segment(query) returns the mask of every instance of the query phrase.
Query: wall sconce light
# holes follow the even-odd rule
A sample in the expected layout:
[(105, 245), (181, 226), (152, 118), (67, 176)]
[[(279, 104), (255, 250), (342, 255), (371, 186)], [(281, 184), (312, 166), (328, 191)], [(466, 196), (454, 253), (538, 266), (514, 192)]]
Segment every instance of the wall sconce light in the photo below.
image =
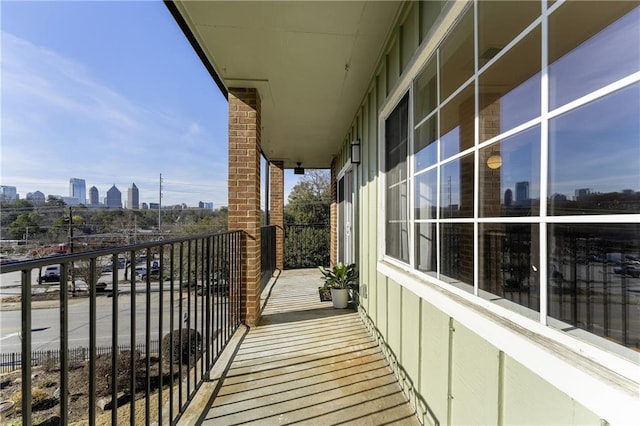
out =
[(493, 154), (488, 158), (486, 163), (488, 168), (492, 169), (493, 170), (500, 168), (502, 164), (502, 160), (500, 155), (498, 154)]
[(297, 162), (297, 167), (294, 168), (294, 174), (299, 175), (303, 175), (304, 173), (304, 168), (301, 167), (301, 162)]
[(352, 142), (350, 147), (351, 149), (351, 163), (354, 164), (360, 164), (361, 160), (360, 140), (358, 139)]

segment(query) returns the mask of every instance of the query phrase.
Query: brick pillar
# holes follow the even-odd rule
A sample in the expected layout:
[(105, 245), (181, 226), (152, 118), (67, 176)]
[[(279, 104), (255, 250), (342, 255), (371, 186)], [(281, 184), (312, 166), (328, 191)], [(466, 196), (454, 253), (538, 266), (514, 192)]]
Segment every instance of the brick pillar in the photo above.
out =
[(261, 255), (261, 240), (260, 226), (261, 222), (260, 199), (260, 157), (261, 153), (260, 124), (260, 98), (256, 89), (248, 88), (234, 88), (229, 90), (229, 130), (228, 225), (230, 230), (241, 230), (245, 232), (242, 244), (242, 292), (244, 305), (243, 320), (249, 326), (255, 326), (259, 320), (260, 302)]
[(330, 210), (330, 265), (332, 266), (337, 263), (337, 237), (338, 233), (337, 224), (337, 213), (338, 209), (337, 200), (337, 169), (336, 171), (337, 163), (335, 156), (331, 164), (330, 181), (330, 195), (331, 199)]
[(270, 191), (269, 189), (270, 198), (269, 217), (270, 225), (275, 225), (276, 229), (276, 268), (282, 271), (284, 268), (284, 174), (283, 170), (284, 166), (284, 161), (272, 161), (269, 169), (270, 177)]

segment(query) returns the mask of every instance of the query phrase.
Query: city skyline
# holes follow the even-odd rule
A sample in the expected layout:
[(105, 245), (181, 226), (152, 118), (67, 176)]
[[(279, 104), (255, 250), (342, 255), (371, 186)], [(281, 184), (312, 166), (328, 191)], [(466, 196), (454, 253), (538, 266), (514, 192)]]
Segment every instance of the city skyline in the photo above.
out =
[[(121, 198), (122, 205), (121, 208), (134, 209), (141, 209), (143, 205), (157, 204), (159, 199), (143, 198), (139, 195), (135, 197), (138, 203), (138, 207), (134, 207), (130, 206), (129, 195), (134, 186), (138, 193), (139, 189), (134, 181), (127, 185), (110, 184), (106, 189), (102, 190), (95, 185), (91, 185), (86, 193), (87, 194), (85, 202), (78, 202), (88, 207), (96, 207), (94, 206), (106, 207), (106, 200), (108, 191), (114, 187), (120, 192), (122, 197), (127, 196), (126, 200)], [(71, 192), (71, 186), (69, 189), (69, 195), (48, 193), (38, 190), (27, 192), (22, 191), (14, 185), (1, 185), (5, 188), (16, 188), (15, 194), (18, 198), (24, 200), (29, 200), (28, 195), (40, 193), (44, 195), (44, 202), (50, 195), (65, 200), (71, 198), (75, 198)], [(213, 202), (200, 199), (193, 205), (181, 202), (172, 204), (166, 204), (166, 206), (187, 204), (187, 207), (196, 208), (203, 204), (208, 208), (212, 209), (226, 206), (226, 204), (216, 206)], [(97, 191), (97, 197), (98, 203), (92, 203), (91, 198), (91, 191), (94, 187)], [(71, 180), (80, 180), (85, 181), (85, 179), (71, 178)], [(121, 188), (126, 186), (126, 194)]]

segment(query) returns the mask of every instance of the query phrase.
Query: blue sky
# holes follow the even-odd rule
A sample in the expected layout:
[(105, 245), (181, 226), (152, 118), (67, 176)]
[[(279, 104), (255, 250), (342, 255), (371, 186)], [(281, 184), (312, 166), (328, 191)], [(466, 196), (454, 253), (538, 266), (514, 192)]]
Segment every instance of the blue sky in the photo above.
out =
[[(213, 202), (215, 207), (227, 205), (227, 103), (163, 3), (158, 1), (115, 2), (111, 1), (29, 2), (1, 0), (0, 4), (1, 24), (1, 105), (0, 184), (15, 186), (23, 199), (28, 192), (39, 190), (48, 195), (68, 195), (69, 178), (84, 178), (88, 187), (97, 186), (101, 200), (113, 183), (121, 190), (125, 202), (127, 189), (133, 181), (140, 188), (140, 202), (157, 202), (159, 175), (163, 176), (163, 205), (185, 203), (190, 206), (197, 206), (198, 201)], [(296, 181), (288, 171), (285, 176), (285, 194)]]

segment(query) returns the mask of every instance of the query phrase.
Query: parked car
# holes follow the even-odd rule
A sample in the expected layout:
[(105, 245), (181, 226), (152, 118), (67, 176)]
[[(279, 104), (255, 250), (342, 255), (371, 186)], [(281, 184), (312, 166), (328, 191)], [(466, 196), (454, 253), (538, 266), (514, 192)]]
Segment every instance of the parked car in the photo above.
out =
[(19, 261), (19, 260), (2, 256), (1, 258), (0, 256), (0, 265), (2, 265), (14, 263)]
[[(144, 265), (140, 265), (136, 266), (135, 271), (136, 276), (141, 279), (145, 279), (148, 273), (147, 274), (147, 269), (146, 264)], [(159, 267), (159, 263), (156, 259), (155, 261), (151, 262), (151, 266), (149, 272), (150, 275), (159, 275), (160, 268)]]
[[(101, 272), (104, 273), (112, 272), (113, 270), (113, 261), (112, 263), (111, 261), (102, 267)], [(121, 269), (125, 267), (125, 263), (126, 263), (125, 259), (123, 257), (119, 257), (121, 258), (118, 258), (118, 269)]]
[(640, 266), (632, 264), (626, 264), (626, 263), (619, 266), (613, 268), (613, 272), (616, 274), (623, 275), (627, 275), (636, 278), (640, 277)]
[(39, 283), (46, 282), (60, 282), (60, 265), (52, 265), (46, 267), (43, 274), (39, 279)]

